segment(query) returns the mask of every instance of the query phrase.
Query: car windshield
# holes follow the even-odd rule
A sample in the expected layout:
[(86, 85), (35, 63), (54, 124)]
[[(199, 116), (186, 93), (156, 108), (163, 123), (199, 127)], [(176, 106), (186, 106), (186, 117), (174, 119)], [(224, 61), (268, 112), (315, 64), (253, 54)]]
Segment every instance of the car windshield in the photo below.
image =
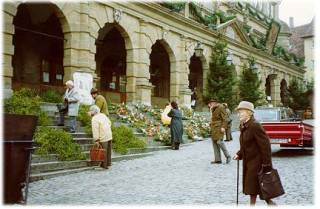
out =
[(278, 110), (276, 109), (255, 109), (255, 111), (254, 116), (256, 120), (261, 122), (264, 121), (278, 121), (279, 119)]

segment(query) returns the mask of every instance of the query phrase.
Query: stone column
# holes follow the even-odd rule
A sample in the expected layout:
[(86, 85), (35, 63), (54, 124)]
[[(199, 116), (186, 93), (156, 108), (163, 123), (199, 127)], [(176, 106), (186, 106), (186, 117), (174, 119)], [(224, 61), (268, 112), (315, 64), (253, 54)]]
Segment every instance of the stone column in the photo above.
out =
[(74, 13), (69, 17), (70, 27), (70, 31), (64, 31), (64, 35), (66, 40), (64, 48), (64, 83), (68, 80), (73, 78), (73, 72), (87, 72), (93, 74), (93, 77), (96, 78), (95, 72), (95, 53), (94, 38), (90, 34), (89, 27), (90, 29), (89, 18), (89, 3), (82, 2), (78, 4), (81, 6), (75, 8), (80, 13)]
[(150, 82), (149, 83), (150, 75), (149, 69), (150, 63), (150, 58), (149, 58), (151, 51), (151, 47), (150, 45), (149, 47), (147, 43), (151, 40), (148, 40), (147, 35), (147, 22), (143, 20), (140, 20), (140, 26), (139, 45), (139, 49), (137, 49), (137, 54), (139, 55), (138, 60), (139, 58), (139, 65), (137, 69), (136, 86), (136, 101), (146, 105), (151, 105), (151, 92), (152, 86)]
[(13, 39), (14, 31), (13, 19), (17, 12), (17, 7), (15, 3), (8, 3), (8, 2), (3, 4), (3, 58), (3, 91), (3, 98), (7, 98), (11, 96), (13, 92), (12, 87), (13, 70), (12, 63), (12, 58), (14, 54), (14, 47), (12, 39)]
[(138, 57), (134, 56), (134, 54), (137, 54), (139, 50), (137, 49), (131, 48), (133, 49), (127, 49), (127, 62), (126, 77), (127, 81), (126, 86), (126, 101), (129, 102), (134, 102), (136, 99), (136, 72), (138, 72), (139, 68), (139, 66), (138, 61), (139, 63)]
[(277, 106), (279, 105), (281, 101), (280, 92), (280, 76), (276, 74), (272, 74), (270, 77), (271, 79), (270, 83), (271, 87), (271, 97), (273, 106)]
[(174, 79), (172, 80), (176, 83), (171, 83), (172, 88), (176, 85), (179, 87), (175, 89), (178, 90), (179, 104), (183, 106), (185, 106), (191, 108), (191, 96), (192, 92), (189, 88), (189, 75), (190, 71), (188, 65), (189, 65), (188, 56), (188, 50), (186, 50), (186, 44), (187, 38), (183, 36), (180, 37), (181, 41), (180, 46), (178, 50), (179, 52), (177, 56), (176, 67), (176, 72), (171, 73), (171, 75)]
[(190, 11), (188, 10), (190, 10), (189, 7), (189, 1), (186, 1), (185, 4), (184, 14), (185, 18), (189, 18)]

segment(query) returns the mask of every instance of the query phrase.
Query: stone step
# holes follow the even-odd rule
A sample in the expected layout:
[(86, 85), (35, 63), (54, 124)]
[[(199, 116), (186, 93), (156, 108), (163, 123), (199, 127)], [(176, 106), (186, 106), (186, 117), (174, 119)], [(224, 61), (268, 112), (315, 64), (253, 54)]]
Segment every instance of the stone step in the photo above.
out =
[(71, 133), (71, 134), (74, 139), (77, 138), (92, 138), (92, 136), (91, 135), (86, 133), (82, 131), (81, 132)]
[(93, 138), (74, 138), (74, 141), (79, 144), (81, 145), (88, 144), (93, 144)]
[(32, 154), (31, 164), (32, 163), (38, 163), (51, 162), (60, 160), (58, 159), (58, 155), (56, 154), (50, 154), (45, 156), (35, 155), (37, 154)]
[(85, 167), (70, 169), (55, 171), (43, 173), (33, 174), (30, 175), (29, 181), (32, 182), (36, 181), (41, 180), (47, 179), (59, 176), (67, 175), (69, 174), (81, 172), (91, 170), (104, 170), (98, 166), (92, 166), (90, 167)]
[(138, 148), (132, 148), (128, 149), (128, 153), (127, 153), (128, 155), (133, 154), (147, 153), (157, 151), (170, 149), (172, 147), (170, 146), (156, 146), (154, 147)]
[[(32, 154), (32, 158), (31, 162), (34, 163), (43, 163), (54, 162), (59, 161), (58, 154), (50, 154), (46, 156), (42, 156), (34, 154)], [(83, 151), (82, 153), (85, 155), (86, 159), (89, 159), (89, 151)], [(63, 162), (62, 160), (61, 162)]]
[[(87, 166), (77, 167), (73, 167), (69, 165), (73, 163), (70, 163), (67, 168), (65, 165), (65, 169), (53, 170), (49, 170), (45, 172), (34, 172), (41, 167), (43, 168), (48, 167), (55, 164), (62, 163), (60, 162), (43, 163), (33, 164), (31, 165), (31, 169), (30, 182), (46, 179), (69, 174), (74, 173), (95, 169), (96, 170), (104, 170), (97, 165), (97, 163), (92, 163), (89, 161), (85, 161), (86, 165)], [(124, 160), (130, 160), (144, 157), (153, 155), (151, 154), (153, 153), (141, 153), (137, 154), (133, 154), (125, 155), (113, 156), (112, 158), (112, 162), (118, 162)], [(75, 161), (71, 161), (69, 162), (73, 162)]]
[(50, 162), (32, 163), (31, 166), (31, 174), (34, 174), (48, 172), (60, 170), (71, 169), (76, 168), (87, 167), (88, 165), (88, 161), (86, 160), (77, 160), (75, 161), (56, 161)]
[(93, 145), (94, 144), (80, 144), (81, 150), (84, 151), (89, 151)]
[(153, 155), (153, 153), (141, 153), (137, 154), (133, 154), (125, 155), (113, 156), (112, 158), (112, 162), (118, 162), (124, 160), (130, 160), (144, 157)]

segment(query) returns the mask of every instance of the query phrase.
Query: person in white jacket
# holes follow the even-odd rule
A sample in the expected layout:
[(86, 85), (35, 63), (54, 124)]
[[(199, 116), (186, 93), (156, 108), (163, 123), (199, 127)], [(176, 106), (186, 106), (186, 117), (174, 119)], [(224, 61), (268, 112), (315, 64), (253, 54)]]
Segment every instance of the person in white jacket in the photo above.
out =
[(107, 116), (105, 114), (101, 113), (99, 107), (95, 105), (92, 105), (89, 110), (89, 113), (92, 117), (92, 131), (93, 137), (95, 141), (101, 143), (106, 152), (105, 159), (103, 163), (102, 161), (101, 167), (108, 169), (111, 165), (111, 159), (112, 143), (112, 139), (111, 122)]

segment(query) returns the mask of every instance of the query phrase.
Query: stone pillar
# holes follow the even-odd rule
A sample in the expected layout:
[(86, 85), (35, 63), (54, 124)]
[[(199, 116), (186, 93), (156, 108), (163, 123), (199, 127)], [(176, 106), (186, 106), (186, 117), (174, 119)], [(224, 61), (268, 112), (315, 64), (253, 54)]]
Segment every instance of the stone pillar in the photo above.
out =
[(147, 31), (147, 22), (143, 20), (140, 20), (140, 28), (139, 45), (139, 49), (137, 49), (137, 53), (139, 56), (139, 65), (137, 69), (136, 86), (136, 101), (146, 105), (151, 105), (151, 92), (152, 86), (150, 82), (149, 83), (150, 77), (149, 67), (150, 65), (150, 58), (149, 58), (151, 51), (151, 46), (146, 45), (149, 41), (146, 34), (148, 34)]
[(181, 62), (177, 62), (177, 69), (180, 70), (173, 74), (173, 73), (170, 75), (174, 76), (174, 80), (178, 83), (174, 84), (171, 84), (172, 87), (170, 88), (174, 88), (175, 92), (176, 90), (178, 94), (177, 96), (171, 96), (171, 99), (176, 100), (179, 98), (179, 104), (183, 106), (187, 106), (187, 107), (191, 108), (191, 95), (192, 93), (190, 89), (189, 88), (189, 81), (188, 77), (189, 73), (188, 67), (186, 63), (187, 62), (179, 61)]
[(73, 73), (78, 71), (79, 72), (87, 72), (93, 74), (93, 78), (96, 79), (95, 68), (95, 53), (94, 38), (90, 34), (89, 27), (90, 29), (89, 10), (89, 3), (81, 2), (79, 7), (75, 7), (75, 10), (79, 10), (78, 13), (74, 13), (69, 17), (70, 25), (70, 31), (64, 31), (64, 35), (66, 40), (64, 46), (64, 83), (68, 80), (73, 79)]
[(186, 1), (185, 4), (184, 14), (185, 18), (189, 18), (190, 11), (188, 10), (190, 10), (189, 7), (189, 1)]
[(277, 21), (279, 21), (279, 3), (275, 2), (273, 4), (273, 18)]
[(276, 74), (272, 74), (271, 76), (270, 74), (271, 81), (270, 79), (271, 91), (271, 97), (273, 106), (277, 106), (279, 105), (281, 101), (280, 92), (280, 76)]
[(177, 56), (176, 67), (175, 71), (172, 70), (171, 76), (173, 76), (173, 79), (174, 83), (170, 83), (173, 89), (175, 85), (179, 88), (175, 88), (176, 92), (179, 99), (179, 103), (181, 106), (185, 106), (191, 108), (191, 96), (192, 92), (189, 88), (189, 75), (190, 71), (188, 65), (189, 65), (188, 54), (188, 50), (186, 50), (186, 44), (187, 38), (183, 36), (180, 37), (181, 40), (180, 49), (178, 49), (179, 52)]
[(133, 55), (139, 52), (138, 51), (137, 49), (127, 49), (127, 60), (126, 79), (127, 83), (126, 84), (126, 101), (128, 102), (132, 102), (136, 100), (136, 73), (139, 69), (138, 58)]
[(12, 63), (12, 58), (14, 54), (14, 47), (12, 39), (13, 39), (14, 31), (13, 19), (17, 12), (17, 7), (15, 3), (9, 3), (7, 2), (3, 4), (3, 58), (3, 91), (3, 98), (7, 98), (11, 96), (13, 92), (12, 87), (13, 70)]

